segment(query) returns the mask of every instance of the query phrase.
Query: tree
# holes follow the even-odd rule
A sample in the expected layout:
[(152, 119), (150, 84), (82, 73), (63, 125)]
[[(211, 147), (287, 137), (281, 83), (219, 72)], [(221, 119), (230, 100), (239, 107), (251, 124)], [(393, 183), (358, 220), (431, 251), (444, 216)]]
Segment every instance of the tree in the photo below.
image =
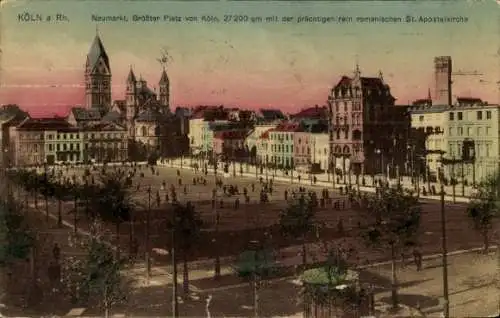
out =
[(348, 261), (351, 251), (340, 248), (331, 248), (327, 247), (327, 259), (320, 267), (311, 269), (304, 272), (301, 277), (303, 287), (301, 292), (302, 300), (305, 306), (304, 310), (307, 312), (327, 311), (329, 316), (344, 316), (349, 309), (354, 308), (359, 312), (352, 316), (358, 316), (362, 301), (366, 295), (363, 291), (357, 289), (358, 274), (349, 268)]
[(55, 191), (54, 183), (53, 181), (53, 177), (48, 174), (46, 170), (40, 179), (39, 186), (40, 193), (44, 196), (45, 205), (46, 219), (47, 223), (49, 220), (49, 212), (48, 199), (54, 195)]
[(105, 318), (109, 316), (109, 312), (113, 305), (126, 301), (126, 293), (128, 282), (123, 277), (121, 272), (125, 264), (122, 260), (116, 258), (110, 245), (104, 241), (97, 223), (94, 223), (91, 229), (91, 236), (86, 242), (74, 240), (86, 250), (86, 255), (82, 260), (75, 257), (69, 257), (63, 260), (62, 280), (65, 293), (71, 296), (73, 302), (88, 305), (92, 305), (96, 303), (103, 309)]
[(101, 174), (99, 179), (100, 183), (95, 190), (94, 195), (91, 200), (91, 204), (102, 220), (107, 222), (111, 222), (115, 225), (116, 237), (116, 248), (117, 256), (119, 256), (120, 250), (120, 225), (124, 222), (129, 222), (134, 205), (131, 198), (130, 187), (129, 183), (127, 181), (127, 177), (124, 171), (111, 171), (105, 174)]
[(34, 235), (26, 223), (24, 218), (20, 212), (21, 208), (16, 202), (3, 200), (0, 203), (0, 266), (9, 264), (12, 261), (16, 259), (25, 259), (28, 257), (30, 249), (34, 244)]
[(279, 223), (284, 234), (294, 238), (300, 238), (302, 241), (302, 261), (304, 267), (307, 263), (306, 244), (307, 235), (314, 226), (314, 221), (315, 209), (311, 198), (306, 199), (304, 195), (289, 202), (287, 208), (280, 213), (280, 219)]
[(173, 206), (173, 209), (175, 224), (171, 225), (177, 233), (176, 237), (180, 238), (183, 258), (183, 287), (185, 296), (189, 294), (189, 282), (188, 259), (188, 255), (197, 239), (199, 239), (200, 233), (203, 223), (198, 213), (196, 213), (194, 206), (189, 202), (185, 205), (176, 202)]
[(361, 214), (361, 219), (365, 221), (361, 226), (362, 234), (369, 246), (385, 249), (389, 248), (391, 252), (392, 272), (391, 293), (392, 291), (392, 304), (395, 309), (398, 305), (396, 265), (396, 259), (400, 253), (417, 242), (417, 232), (420, 225), (421, 207), (417, 197), (410, 191), (401, 187), (391, 188), (387, 186), (379, 187), (379, 194), (368, 195), (357, 193), (356, 198), (358, 201), (357, 207)]
[(235, 265), (235, 269), (239, 277), (251, 283), (254, 300), (254, 317), (260, 317), (259, 308), (259, 294), (260, 282), (264, 279), (268, 278), (277, 273), (278, 268), (273, 251), (266, 247), (266, 242), (251, 241), (247, 250), (240, 254)]
[(496, 218), (500, 217), (499, 207), (500, 209), (500, 170), (493, 175), (480, 182), (470, 201), (466, 211), (468, 216), (473, 223), (475, 228), (483, 237), (484, 251), (486, 254), (489, 249), (489, 242), (490, 232), (493, 227), (493, 224)]

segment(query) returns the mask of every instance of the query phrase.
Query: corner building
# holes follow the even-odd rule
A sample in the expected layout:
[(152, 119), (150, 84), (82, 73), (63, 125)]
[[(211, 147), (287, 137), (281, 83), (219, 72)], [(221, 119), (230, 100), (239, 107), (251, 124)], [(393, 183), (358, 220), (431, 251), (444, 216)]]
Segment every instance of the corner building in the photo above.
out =
[(392, 95), (389, 86), (384, 80), (381, 71), (378, 77), (363, 77), (357, 65), (353, 77), (343, 76), (332, 89), (328, 99), (329, 121), (330, 163), (330, 169), (335, 168), (334, 172), (345, 180), (347, 175), (352, 173), (362, 175), (366, 173), (374, 174), (385, 173), (395, 176), (401, 173), (405, 167), (408, 135), (410, 130), (410, 119), (407, 106), (395, 106), (395, 99)]

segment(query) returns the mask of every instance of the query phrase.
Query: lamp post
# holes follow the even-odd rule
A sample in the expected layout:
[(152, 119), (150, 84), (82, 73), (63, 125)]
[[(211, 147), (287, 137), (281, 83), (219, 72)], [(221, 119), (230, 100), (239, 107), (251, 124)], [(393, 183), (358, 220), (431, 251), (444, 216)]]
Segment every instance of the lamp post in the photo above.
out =
[(448, 318), (449, 316), (449, 296), (448, 279), (447, 256), (448, 251), (447, 250), (446, 222), (445, 205), (445, 195), (443, 179), (444, 177), (444, 170), (443, 168), (446, 161), (443, 156), (445, 152), (443, 151), (432, 151), (440, 155), (442, 165), (439, 169), (440, 192), (441, 206), (441, 219), (442, 249), (443, 285), (443, 317)]
[(150, 228), (150, 224), (151, 202), (151, 194), (152, 190), (150, 185), (147, 189), (148, 195), (148, 207), (146, 217), (146, 225), (145, 233), (146, 247), (145, 255), (146, 269), (146, 279), (147, 285), (149, 285), (151, 273), (150, 254), (150, 234), (149, 232)]
[[(217, 192), (217, 188), (215, 188), (215, 191), (213, 196), (214, 204), (214, 210), (216, 218), (215, 227), (215, 236), (214, 243), (217, 244), (217, 240), (219, 237), (219, 232), (220, 214), (218, 209), (217, 208), (217, 199), (218, 197)], [(221, 274), (220, 253), (218, 248), (215, 248), (216, 253), (215, 258), (215, 270), (214, 277), (217, 281), (220, 278)]]
[(376, 148), (375, 151), (376, 154), (380, 156), (381, 167), (381, 171), (383, 178), (383, 179), (385, 182), (387, 181), (384, 164), (384, 158), (382, 150), (378, 148)]
[(173, 268), (172, 279), (172, 317), (178, 317), (178, 312), (177, 287), (177, 266), (175, 249), (176, 241), (176, 232), (177, 214), (176, 216), (177, 211), (174, 206), (172, 209), (172, 214), (171, 245), (171, 259)]

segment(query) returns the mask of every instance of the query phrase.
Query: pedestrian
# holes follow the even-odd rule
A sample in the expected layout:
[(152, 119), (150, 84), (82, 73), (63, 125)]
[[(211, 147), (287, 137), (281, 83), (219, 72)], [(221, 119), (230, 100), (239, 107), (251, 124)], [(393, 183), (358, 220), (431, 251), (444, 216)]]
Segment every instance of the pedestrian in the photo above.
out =
[(414, 248), (413, 252), (414, 260), (416, 267), (417, 271), (421, 271), (422, 267), (422, 260), (423, 260), (421, 252), (417, 249), (419, 248)]
[(187, 193), (187, 186), (184, 186), (183, 191), (186, 196)]
[(58, 262), (59, 262), (60, 258), (60, 246), (59, 248), (58, 243), (55, 243), (53, 247), (53, 251), (52, 249), (54, 259)]
[(235, 203), (235, 209), (237, 210), (238, 209), (240, 205), (240, 201), (239, 198), (236, 198)]
[(253, 183), (251, 184), (252, 192), (256, 191), (255, 190), (255, 185)]
[(165, 202), (168, 203), (169, 201), (169, 197), (168, 193), (165, 193)]
[(286, 189), (284, 192), (284, 197), (286, 201), (288, 198), (288, 192)]
[(156, 195), (157, 206), (159, 207), (161, 203), (160, 193), (158, 189)]

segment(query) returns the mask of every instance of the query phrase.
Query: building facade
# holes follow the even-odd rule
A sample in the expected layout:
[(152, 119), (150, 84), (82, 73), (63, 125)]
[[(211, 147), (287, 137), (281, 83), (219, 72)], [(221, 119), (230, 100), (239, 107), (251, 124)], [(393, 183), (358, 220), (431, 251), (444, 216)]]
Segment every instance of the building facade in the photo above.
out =
[(262, 134), (270, 129), (275, 128), (278, 124), (262, 124), (258, 125), (255, 125), (253, 129), (249, 133), (245, 141), (245, 145), (246, 149), (248, 149), (251, 160), (258, 158), (258, 153), (262, 153), (263, 150), (261, 146), (259, 149), (259, 142), (261, 142), (261, 138)]
[(289, 169), (295, 166), (294, 155), (294, 135), (295, 131), (299, 128), (299, 124), (292, 122), (285, 122), (270, 130), (269, 133), (270, 145), (272, 154), (271, 158), (271, 163), (276, 167), (280, 168)]
[(311, 159), (312, 158), (311, 153), (311, 148), (312, 144), (310, 138), (311, 134), (303, 129), (299, 128), (293, 133), (294, 144), (293, 148), (294, 152), (294, 166), (298, 168), (299, 167), (309, 169), (312, 162)]
[(312, 150), (311, 161), (313, 164), (317, 165), (320, 170), (327, 172), (329, 168), (330, 151), (329, 142), (329, 135), (326, 133), (310, 133), (311, 146)]
[[(10, 137), (15, 141), (11, 144), (14, 161), (15, 166), (23, 166), (42, 165), (49, 162), (47, 161), (52, 157), (47, 157), (46, 150), (46, 136), (45, 131), (54, 131), (70, 129), (71, 125), (62, 118), (38, 119), (27, 118), (18, 125), (11, 128)], [(54, 141), (56, 138), (54, 134)]]
[(353, 77), (343, 76), (340, 80), (332, 89), (328, 100), (331, 162), (338, 172), (344, 175), (348, 173), (381, 173), (386, 171), (384, 167), (388, 164), (389, 172), (397, 173), (406, 160), (407, 137), (410, 129), (410, 119), (406, 107), (395, 106), (395, 99), (391, 94), (389, 85), (385, 83), (381, 73), (376, 77), (361, 77), (361, 70), (357, 66)]

